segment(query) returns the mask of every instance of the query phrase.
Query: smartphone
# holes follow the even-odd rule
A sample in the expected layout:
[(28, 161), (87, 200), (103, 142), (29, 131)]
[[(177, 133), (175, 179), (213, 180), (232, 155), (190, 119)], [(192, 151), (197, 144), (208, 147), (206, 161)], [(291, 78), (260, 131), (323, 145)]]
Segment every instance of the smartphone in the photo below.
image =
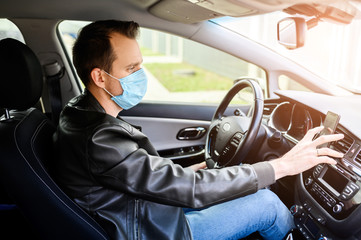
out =
[[(327, 135), (332, 134), (335, 132), (337, 126), (340, 119), (340, 115), (337, 114), (330, 111), (328, 111), (323, 124), (324, 128), (319, 134), (318, 137), (323, 135)], [(319, 147), (317, 148), (328, 147), (332, 143), (330, 142), (317, 146)]]

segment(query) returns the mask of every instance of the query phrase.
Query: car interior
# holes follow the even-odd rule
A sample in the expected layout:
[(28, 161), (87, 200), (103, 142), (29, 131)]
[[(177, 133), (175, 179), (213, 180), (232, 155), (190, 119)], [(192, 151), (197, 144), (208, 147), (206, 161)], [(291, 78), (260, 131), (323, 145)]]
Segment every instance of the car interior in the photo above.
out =
[[(132, 20), (140, 24), (144, 38), (139, 40), (143, 53), (148, 45), (169, 46), (166, 44), (183, 42), (175, 47), (165, 47), (165, 52), (180, 52), (186, 49), (204, 49), (192, 43), (201, 44), (216, 51), (209, 55), (200, 51), (188, 58), (192, 61), (209, 62), (212, 70), (221, 65), (227, 67), (231, 83), (219, 91), (194, 91), (200, 100), (193, 101), (190, 96), (167, 92), (166, 98), (162, 98), (156, 80), (149, 83), (150, 94), (138, 105), (119, 114), (129, 123), (139, 126), (150, 139), (160, 156), (172, 159), (175, 163), (186, 167), (206, 160), (208, 168), (219, 168), (240, 164), (252, 164), (280, 157), (300, 141), (309, 129), (322, 125), (345, 135), (344, 139), (331, 143), (329, 147), (345, 154), (335, 166), (321, 164), (298, 175), (282, 178), (269, 187), (285, 203), (294, 217), (296, 228), (291, 239), (339, 239), (352, 240), (361, 239), (361, 134), (361, 92), (331, 83), (294, 61), (224, 25), (230, 18), (238, 19), (281, 12), (287, 18), (279, 18), (272, 29), (274, 37), (289, 51), (297, 51), (307, 43), (306, 32), (317, 27), (318, 22), (343, 25), (359, 20), (361, 12), (348, 1), (256, 0), (101, 0), (54, 1), (38, 0), (2, 0), (0, 4), (0, 67), (2, 74), (0, 93), (0, 218), (2, 228), (1, 239), (110, 239), (102, 227), (65, 194), (52, 178), (50, 167), (54, 158), (52, 138), (58, 123), (60, 112), (70, 99), (80, 94), (84, 88), (72, 64), (70, 48), (80, 28), (90, 22), (103, 19)], [(160, 66), (153, 63), (161, 57), (153, 52), (149, 57), (144, 54), (144, 67), (149, 71)], [(282, 90), (278, 81), (284, 76), (291, 78), (294, 85), (302, 84), (302, 88)], [(176, 74), (181, 75), (183, 83), (196, 74), (183, 66)], [(263, 239), (256, 233), (246, 238), (250, 240)], [(231, 134), (223, 135), (219, 128), (229, 128)], [(249, 72), (241, 72), (246, 61)], [(213, 101), (205, 102), (201, 98), (205, 92), (205, 98)], [(19, 30), (15, 32), (9, 28), (10, 24)], [(177, 85), (174, 80), (170, 85)], [(187, 53), (181, 56), (186, 59)]]

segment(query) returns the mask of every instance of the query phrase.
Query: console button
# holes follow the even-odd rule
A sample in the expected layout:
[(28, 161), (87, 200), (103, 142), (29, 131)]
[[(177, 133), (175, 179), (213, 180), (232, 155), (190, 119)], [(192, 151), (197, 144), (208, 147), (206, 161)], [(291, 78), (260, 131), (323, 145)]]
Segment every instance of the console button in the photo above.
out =
[(308, 177), (305, 181), (305, 186), (310, 186), (308, 185), (312, 184), (313, 181), (311, 177)]
[(340, 197), (341, 199), (346, 200), (347, 200), (348, 196), (344, 195), (346, 194), (341, 194)]
[(336, 204), (333, 208), (333, 211), (334, 213), (338, 213), (342, 211), (342, 206), (340, 204)]
[(346, 187), (343, 192), (343, 194), (348, 195), (352, 194), (353, 190), (350, 186), (346, 186)]
[(300, 216), (302, 212), (302, 208), (303, 210), (302, 206), (297, 205), (293, 205), (292, 207), (291, 205), (290, 211), (293, 216), (296, 217)]
[(355, 192), (356, 193), (360, 188), (358, 185), (353, 182), (350, 182), (347, 186), (347, 188), (350, 188), (352, 192), (351, 194), (353, 194)]
[(320, 224), (325, 225), (326, 221), (324, 217), (320, 216), (319, 216), (316, 218), (317, 220)]
[(327, 240), (329, 239), (325, 236), (319, 236), (321, 237), (317, 240)]
[(322, 170), (323, 168), (323, 165), (317, 165), (314, 170), (313, 174), (316, 179)]
[(312, 209), (312, 208), (306, 201), (303, 205), (304, 209), (306, 209), (309, 213)]

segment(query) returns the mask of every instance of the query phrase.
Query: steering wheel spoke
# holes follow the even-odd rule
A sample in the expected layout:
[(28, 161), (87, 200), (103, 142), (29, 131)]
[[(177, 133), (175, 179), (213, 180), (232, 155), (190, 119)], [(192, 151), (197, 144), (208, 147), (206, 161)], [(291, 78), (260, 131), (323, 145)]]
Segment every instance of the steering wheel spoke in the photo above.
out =
[(242, 142), (244, 138), (244, 134), (243, 134), (240, 132), (236, 132), (229, 141), (224, 148), (221, 153), (218, 161), (222, 163), (233, 157), (233, 156)]

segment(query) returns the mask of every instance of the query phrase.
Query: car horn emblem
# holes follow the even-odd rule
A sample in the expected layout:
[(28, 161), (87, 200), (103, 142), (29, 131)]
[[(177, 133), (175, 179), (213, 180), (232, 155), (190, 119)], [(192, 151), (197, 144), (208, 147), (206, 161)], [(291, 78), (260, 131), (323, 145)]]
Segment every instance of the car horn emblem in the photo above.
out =
[(230, 130), (231, 126), (227, 121), (222, 127), (222, 129), (226, 132)]

